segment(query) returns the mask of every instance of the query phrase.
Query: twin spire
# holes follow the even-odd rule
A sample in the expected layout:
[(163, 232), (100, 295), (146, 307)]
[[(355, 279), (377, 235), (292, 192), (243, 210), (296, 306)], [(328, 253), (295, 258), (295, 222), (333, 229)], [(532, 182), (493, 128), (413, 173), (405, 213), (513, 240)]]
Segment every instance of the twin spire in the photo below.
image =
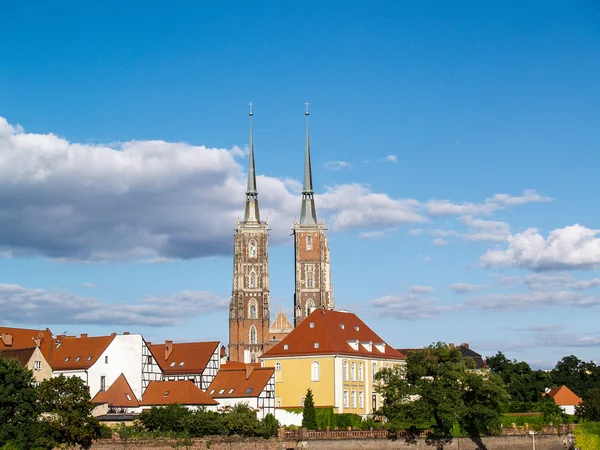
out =
[[(309, 118), (308, 102), (305, 103), (306, 129), (306, 146), (305, 155), (304, 176), (302, 196), (302, 203), (300, 219), (300, 224), (317, 224), (316, 211), (314, 201), (314, 194), (312, 182), (312, 174), (310, 154), (309, 125)], [(258, 204), (256, 182), (256, 175), (254, 155), (252, 121), (253, 113), (251, 102), (249, 111), (250, 121), (249, 160), (248, 171), (248, 179), (246, 195), (246, 205), (245, 210), (244, 223), (249, 224), (260, 224), (260, 217)]]

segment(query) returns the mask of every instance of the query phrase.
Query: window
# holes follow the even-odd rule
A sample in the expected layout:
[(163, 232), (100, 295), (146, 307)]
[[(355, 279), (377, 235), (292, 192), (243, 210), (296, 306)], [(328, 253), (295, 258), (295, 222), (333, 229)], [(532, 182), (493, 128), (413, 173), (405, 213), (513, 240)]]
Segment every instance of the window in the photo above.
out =
[(131, 396), (127, 393), (125, 393), (125, 396), (128, 401), (132, 401), (132, 400)]
[(210, 395), (213, 395), (215, 393), (215, 389), (213, 389), (210, 391)]
[(79, 362), (81, 360), (81, 356), (78, 356), (75, 360), (75, 362)]
[(257, 331), (255, 326), (253, 324), (250, 329), (249, 335), (250, 339), (250, 344), (257, 344)]
[(253, 388), (248, 388), (246, 392), (246, 395), (251, 394), (253, 390)]
[(183, 367), (184, 366), (184, 362), (180, 362), (179, 367)]
[(66, 357), (64, 361), (64, 362), (68, 362), (70, 359), (70, 357)]
[(348, 408), (348, 392), (346, 389), (343, 394), (343, 404), (345, 408)]
[(348, 381), (348, 363), (349, 362), (345, 361), (343, 363), (343, 381)]
[(364, 381), (363, 364), (362, 362), (359, 362), (358, 367), (358, 380), (359, 382), (363, 382)]
[(228, 394), (232, 394), (234, 392), (234, 388), (231, 388), (228, 392)]
[(226, 390), (222, 389), (219, 391), (219, 395), (223, 394), (225, 391)]
[(94, 356), (89, 356), (86, 361), (91, 361), (93, 357)]
[(351, 378), (351, 381), (356, 381), (356, 367), (355, 362), (352, 362), (351, 365), (351, 370), (350, 374)]
[(320, 345), (318, 344), (320, 343), (316, 342), (314, 344), (314, 348), (317, 349), (318, 349)]
[(165, 391), (164, 396), (165, 397), (167, 397), (170, 393), (170, 391)]
[(56, 344), (56, 345), (55, 349), (59, 349), (62, 344), (62, 342), (58, 341)]
[(105, 356), (105, 364), (108, 364), (109, 360), (109, 357), (107, 356)]
[(250, 305), (249, 312), (249, 318), (252, 319), (256, 319), (257, 317), (257, 307), (256, 302), (252, 301)]
[(153, 360), (152, 356), (148, 356), (147, 359), (147, 364), (153, 364)]
[[(307, 316), (311, 314), (314, 310), (315, 309), (315, 305), (313, 300), (309, 298), (306, 303), (306, 314)], [(314, 324), (313, 325), (314, 327)]]
[(251, 363), (255, 363), (257, 362), (257, 358), (256, 354), (253, 353), (251, 356)]
[(351, 392), (351, 406), (352, 408), (356, 408), (356, 392), (357, 391), (353, 390)]
[(312, 236), (310, 235), (308, 235), (306, 239), (306, 249), (308, 250), (312, 250)]
[(312, 322), (309, 323), (310, 328), (314, 328), (314, 323)]
[(376, 373), (377, 373), (377, 365), (374, 361), (372, 364), (372, 373), (373, 381), (374, 381)]
[(320, 381), (320, 366), (318, 362), (314, 361), (311, 366), (311, 381), (316, 381), (314, 382)]
[(100, 379), (100, 390), (101, 392), (105, 392), (106, 388), (106, 378), (105, 376), (101, 376)]
[(288, 344), (284, 344), (284, 350), (288, 350), (289, 349), (289, 345)]
[(355, 330), (358, 331), (359, 331), (359, 326), (354, 326)]
[(256, 275), (255, 273), (251, 273), (250, 276), (250, 283), (249, 281), (250, 286), (248, 287), (252, 288), (256, 288), (257, 284), (257, 280)]
[(257, 257), (257, 246), (256, 241), (252, 240), (251, 240), (248, 245), (248, 253), (249, 257), (253, 258)]
[(172, 362), (170, 365), (170, 367), (175, 367), (176, 363), (177, 362)]
[(363, 391), (359, 391), (358, 394), (358, 407), (360, 408), (364, 408), (364, 395)]
[(282, 367), (280, 362), (277, 362), (275, 365), (275, 371), (279, 372), (281, 371), (281, 367)]
[(313, 282), (313, 273), (311, 272), (307, 272), (307, 276), (306, 285), (308, 288), (312, 288), (314, 283)]
[(34, 370), (38, 371), (41, 370), (42, 366), (41, 361), (34, 361)]

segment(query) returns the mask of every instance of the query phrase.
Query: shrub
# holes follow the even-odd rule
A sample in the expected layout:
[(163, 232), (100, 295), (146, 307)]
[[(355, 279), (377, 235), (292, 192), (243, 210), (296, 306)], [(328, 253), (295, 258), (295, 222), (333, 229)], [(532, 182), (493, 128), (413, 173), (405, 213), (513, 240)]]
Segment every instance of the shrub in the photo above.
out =
[(261, 424), (262, 432), (262, 436), (266, 439), (277, 435), (280, 425), (274, 415), (269, 413), (264, 418)]

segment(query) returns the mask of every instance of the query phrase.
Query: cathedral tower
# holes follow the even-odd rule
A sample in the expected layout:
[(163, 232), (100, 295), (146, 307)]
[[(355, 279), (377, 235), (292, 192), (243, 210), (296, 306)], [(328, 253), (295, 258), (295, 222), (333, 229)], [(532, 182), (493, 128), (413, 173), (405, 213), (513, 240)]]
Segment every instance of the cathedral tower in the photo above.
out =
[(265, 350), (264, 346), (269, 337), (269, 323), (270, 319), (269, 302), (268, 241), (268, 227), (266, 222), (261, 222), (260, 218), (256, 185), (252, 124), (252, 104), (250, 104), (250, 133), (248, 179), (244, 220), (237, 223), (234, 242), (233, 286), (230, 307), (229, 332), (229, 355), (230, 361), (251, 362), (257, 362), (259, 357)]
[(299, 222), (295, 221), (293, 227), (295, 254), (295, 283), (294, 306), (294, 325), (298, 326), (315, 308), (334, 309), (334, 298), (331, 277), (329, 249), (326, 238), (324, 222), (318, 223), (315, 207), (310, 154), (310, 145), (308, 121), (309, 114), (307, 102), (306, 104), (306, 143), (301, 213)]

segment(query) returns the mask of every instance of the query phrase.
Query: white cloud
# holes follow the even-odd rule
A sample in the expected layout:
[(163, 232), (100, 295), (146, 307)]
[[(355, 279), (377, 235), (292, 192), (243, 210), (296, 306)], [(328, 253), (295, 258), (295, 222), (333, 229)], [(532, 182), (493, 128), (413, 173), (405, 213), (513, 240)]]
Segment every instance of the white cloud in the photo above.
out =
[(461, 305), (440, 305), (436, 299), (426, 297), (434, 289), (427, 286), (412, 286), (408, 292), (398, 295), (390, 295), (381, 297), (371, 301), (370, 304), (375, 310), (375, 316), (392, 317), (402, 320), (412, 320), (431, 319), (436, 318), (447, 312), (463, 309)]
[(459, 220), (470, 228), (470, 232), (462, 234), (462, 237), (470, 241), (496, 241), (500, 242), (505, 241), (510, 234), (510, 228), (509, 224), (500, 221), (477, 219), (470, 215), (459, 217)]
[(508, 248), (504, 250), (499, 249), (487, 251), (480, 259), (481, 265), (487, 267), (498, 266), (521, 267), (536, 271), (571, 269), (594, 269), (600, 262), (600, 238), (596, 237), (600, 230), (593, 230), (577, 224), (560, 229), (553, 230), (546, 239), (540, 233), (538, 229), (531, 228), (522, 233), (518, 233), (508, 237)]
[(335, 171), (350, 168), (351, 164), (347, 162), (343, 161), (330, 161), (325, 163), (325, 168), (329, 170)]
[(394, 164), (397, 163), (397, 156), (393, 154), (390, 154), (383, 158), (383, 161), (394, 163)]
[(370, 231), (358, 233), (361, 238), (369, 239), (373, 239), (390, 238), (397, 229), (395, 226), (394, 228), (390, 228), (381, 230)]
[(137, 304), (108, 304), (93, 298), (76, 295), (66, 291), (56, 290), (32, 289), (12, 284), (0, 284), (0, 308), (3, 312), (3, 320), (9, 321), (42, 324), (87, 324), (120, 325), (171, 326), (182, 323), (191, 318), (224, 310), (228, 307), (229, 299), (210, 292), (202, 291), (183, 291), (167, 297), (151, 297), (143, 299)]
[(429, 286), (418, 285), (414, 285), (409, 288), (409, 292), (413, 294), (425, 294), (430, 293), (434, 291), (434, 288)]
[(454, 215), (466, 215), (489, 214), (495, 211), (512, 206), (533, 202), (544, 202), (551, 201), (551, 198), (539, 195), (535, 190), (525, 190), (522, 196), (513, 196), (506, 194), (497, 194), (481, 203), (472, 203), (468, 202), (460, 203), (454, 203), (449, 200), (431, 200), (426, 203), (425, 207), (429, 215), (433, 216)]
[(505, 293), (485, 295), (471, 298), (463, 303), (467, 307), (485, 310), (491, 310), (510, 311), (530, 309), (537, 309), (543, 307), (565, 306), (572, 307), (590, 307), (600, 305), (600, 297), (585, 296), (580, 293), (576, 293), (568, 291), (560, 291), (540, 292), (531, 292), (504, 294)]
[(437, 238), (432, 241), (432, 243), (433, 245), (438, 246), (444, 246), (448, 244), (448, 241), (445, 240), (440, 238)]
[(82, 286), (88, 288), (93, 289), (91, 288), (96, 288), (97, 286), (96, 284), (92, 283), (83, 283)]
[(586, 290), (591, 288), (600, 286), (600, 278), (589, 279), (585, 280), (578, 280), (568, 273), (547, 274), (541, 273), (536, 273), (527, 276), (525, 279), (525, 283), (530, 289), (542, 291), (551, 290), (562, 290), (566, 289), (571, 290)]
[(475, 292), (475, 291), (483, 289), (487, 287), (486, 285), (480, 285), (465, 283), (456, 283), (449, 286), (449, 289), (453, 291), (458, 294), (462, 294)]

